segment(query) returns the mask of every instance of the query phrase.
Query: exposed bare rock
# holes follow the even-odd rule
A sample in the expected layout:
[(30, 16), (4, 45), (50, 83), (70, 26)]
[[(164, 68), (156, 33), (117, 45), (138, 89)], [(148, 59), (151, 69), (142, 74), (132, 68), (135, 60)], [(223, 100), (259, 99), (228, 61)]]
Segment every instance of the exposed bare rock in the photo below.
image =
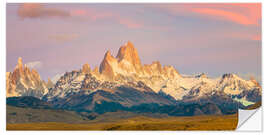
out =
[(7, 92), (6, 96), (8, 97), (19, 96), (32, 96), (40, 98), (45, 94), (49, 91), (48, 90), (45, 82), (41, 80), (40, 76), (36, 70), (34, 69), (30, 70), (26, 65), (23, 66), (22, 58), (21, 57), (18, 59), (18, 63), (15, 68), (13, 72), (7, 72), (6, 75), (6, 90)]
[(48, 80), (47, 84), (46, 84), (48, 89), (53, 88), (54, 87), (54, 83), (52, 82), (50, 78), (48, 78)]
[(89, 64), (84, 64), (82, 68), (82, 72), (86, 74), (91, 72), (91, 69)]
[(100, 63), (99, 72), (102, 74), (106, 76), (110, 79), (113, 79), (115, 75), (114, 70), (114, 69), (118, 68), (115, 66), (119, 66), (117, 64), (117, 59), (116, 59), (111, 55), (110, 51), (107, 51), (101, 64)]

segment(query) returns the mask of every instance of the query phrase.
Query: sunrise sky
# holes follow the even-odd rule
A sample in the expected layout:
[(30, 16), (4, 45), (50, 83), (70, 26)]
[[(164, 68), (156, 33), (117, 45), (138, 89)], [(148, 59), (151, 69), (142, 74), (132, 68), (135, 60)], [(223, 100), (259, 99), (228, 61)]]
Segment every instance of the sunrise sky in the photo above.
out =
[(204, 72), (211, 76), (216, 77), (226, 73), (237, 73), (241, 76), (247, 78), (252, 75), (259, 81), (261, 76), (261, 4), (76, 4), (7, 4), (7, 71), (12, 71), (16, 65), (18, 57), (22, 57), (24, 63), (33, 68), (37, 69), (43, 79), (52, 78), (56, 75), (79, 68), (85, 63), (89, 63), (92, 69), (100, 64), (106, 51), (110, 50), (115, 57), (119, 47), (129, 41), (133, 43), (137, 49), (140, 57), (143, 64), (149, 64), (153, 61), (159, 60), (164, 65), (172, 65), (178, 70), (180, 74), (191, 74)]

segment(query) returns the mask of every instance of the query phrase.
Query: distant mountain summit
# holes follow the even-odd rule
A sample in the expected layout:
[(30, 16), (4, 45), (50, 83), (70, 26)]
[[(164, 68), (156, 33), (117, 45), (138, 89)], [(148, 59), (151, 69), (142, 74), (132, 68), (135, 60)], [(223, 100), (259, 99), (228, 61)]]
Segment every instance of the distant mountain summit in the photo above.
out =
[(48, 92), (46, 82), (42, 81), (39, 74), (38, 73), (35, 69), (30, 70), (26, 65), (23, 65), (22, 58), (18, 58), (18, 62), (13, 72), (6, 72), (6, 87), (7, 97), (22, 96), (32, 96), (40, 98)]
[(107, 79), (113, 79), (119, 74), (142, 74), (143, 72), (141, 62), (136, 49), (130, 41), (123, 46), (121, 46), (116, 57), (116, 58), (111, 55), (110, 51), (107, 51), (101, 64), (100, 65), (100, 73), (107, 77)]
[(121, 83), (136, 82), (134, 83), (141, 81), (151, 88), (156, 92), (157, 92), (165, 85), (163, 84), (168, 84), (168, 89), (170, 89), (172, 85), (175, 85), (173, 80), (179, 80), (182, 76), (177, 72), (175, 68), (171, 66), (162, 66), (159, 61), (155, 61), (151, 64), (148, 64), (142, 65), (138, 54), (137, 50), (131, 42), (130, 41), (125, 44), (125, 45), (121, 46), (116, 57), (115, 59), (115, 57), (111, 55), (110, 51), (107, 51), (100, 65), (98, 75), (94, 74), (98, 78), (102, 80), (111, 81), (116, 81)]

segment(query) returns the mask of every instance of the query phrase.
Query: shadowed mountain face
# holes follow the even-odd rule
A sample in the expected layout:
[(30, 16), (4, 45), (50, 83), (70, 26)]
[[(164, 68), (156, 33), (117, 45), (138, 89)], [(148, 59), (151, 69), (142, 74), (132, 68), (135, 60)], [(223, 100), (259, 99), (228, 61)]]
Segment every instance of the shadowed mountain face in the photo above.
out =
[(142, 104), (146, 104), (155, 103), (159, 105), (172, 105), (176, 103), (175, 100), (168, 99), (168, 98), (158, 94), (152, 91), (140, 91), (131, 87), (121, 86), (114, 89), (113, 92), (101, 89), (91, 93), (92, 94), (88, 94), (87, 95), (85, 91), (81, 91), (75, 94), (72, 94), (62, 99), (58, 99), (58, 98), (50, 102), (52, 102), (56, 106), (60, 108), (62, 108), (74, 110), (85, 110), (83, 111), (99, 110), (96, 108), (103, 107), (105, 109), (113, 111), (113, 110), (120, 109), (120, 110), (126, 107), (136, 106)]
[(71, 72), (66, 72), (54, 85), (49, 79), (47, 84), (41, 78), (33, 68), (31, 72), (26, 66), (22, 66), (22, 61), (19, 57), (18, 64), (13, 73), (7, 72), (7, 97), (22, 96), (32, 96), (43, 100), (38, 100), (32, 97), (16, 98), (7, 98), (8, 104), (16, 107), (45, 108), (49, 108), (70, 110), (78, 112), (92, 112), (101, 113), (112, 112), (120, 110), (142, 113), (151, 113), (155, 112), (178, 116), (208, 115), (228, 114), (235, 113), (238, 108), (244, 108), (261, 100), (261, 86), (253, 79), (249, 80), (245, 80), (234, 74), (225, 74), (218, 78), (210, 78), (204, 73), (193, 76), (183, 76), (172, 66), (163, 66), (157, 61), (150, 64), (142, 65), (137, 50), (131, 42), (129, 42), (123, 46), (121, 46), (116, 57), (112, 56), (109, 50), (105, 55), (101, 63), (99, 68), (97, 67), (92, 71), (89, 64), (84, 64), (81, 70), (74, 70)]
[[(24, 108), (28, 110), (35, 109), (33, 110), (47, 109), (52, 111), (63, 110), (67, 110), (77, 112), (77, 115), (81, 115), (83, 117), (89, 117), (90, 119), (91, 114), (93, 120), (95, 113), (99, 114), (103, 114), (107, 112), (116, 112), (120, 111), (131, 112), (138, 114), (160, 114), (163, 116), (167, 115), (172, 116), (186, 116), (207, 115), (221, 115), (222, 113), (219, 107), (214, 104), (210, 103), (202, 104), (196, 104), (192, 103), (188, 104), (166, 104), (168, 105), (154, 103), (148, 104), (150, 103), (139, 103), (136, 105), (130, 106), (126, 106), (117, 102), (112, 102), (103, 100), (98, 102), (92, 103), (86, 101), (92, 101), (92, 97), (88, 97), (81, 99), (86, 102), (78, 103), (74, 103), (63, 101), (64, 104), (53, 105), (50, 103), (39, 99), (34, 97), (10, 97), (12, 98), (7, 98), (7, 102), (8, 108), (12, 108), (11, 106), (20, 108)], [(81, 100), (71, 99), (75, 102)], [(108, 92), (107, 99), (111, 96)], [(74, 106), (78, 104), (81, 104), (81, 106)]]
[(21, 97), (13, 97), (7, 98), (6, 103), (7, 105), (19, 107), (26, 108), (43, 109), (53, 109), (53, 105), (45, 101), (43, 101), (37, 98), (29, 96), (25, 96)]

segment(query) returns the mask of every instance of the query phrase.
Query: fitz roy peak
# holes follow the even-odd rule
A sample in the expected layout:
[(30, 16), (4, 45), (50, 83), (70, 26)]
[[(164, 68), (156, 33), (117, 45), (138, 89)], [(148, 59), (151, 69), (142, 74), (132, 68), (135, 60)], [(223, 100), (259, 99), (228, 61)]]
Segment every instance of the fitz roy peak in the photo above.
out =
[(103, 74), (108, 76), (108, 78), (113, 78), (118, 74), (125, 74), (134, 73), (136, 74), (141, 73), (142, 69), (141, 63), (139, 58), (137, 50), (136, 50), (131, 42), (129, 42), (124, 46), (120, 47), (120, 48), (116, 57), (115, 59), (110, 53), (110, 51), (107, 52), (100, 66), (100, 72)]
[(142, 81), (143, 82), (149, 86), (153, 91), (158, 92), (164, 85), (168, 84), (168, 87), (164, 89), (171, 89), (171, 87), (175, 87), (173, 83), (181, 78), (181, 75), (171, 66), (164, 66), (163, 68), (159, 61), (156, 61), (151, 64), (147, 65), (148, 64), (142, 65), (136, 49), (132, 43), (130, 42), (129, 42), (125, 45), (120, 47), (120, 48), (116, 57), (116, 58), (111, 55), (109, 50), (107, 53), (106, 53), (102, 62), (100, 65), (99, 71), (101, 75), (101, 80), (115, 81), (123, 83), (134, 82)]

